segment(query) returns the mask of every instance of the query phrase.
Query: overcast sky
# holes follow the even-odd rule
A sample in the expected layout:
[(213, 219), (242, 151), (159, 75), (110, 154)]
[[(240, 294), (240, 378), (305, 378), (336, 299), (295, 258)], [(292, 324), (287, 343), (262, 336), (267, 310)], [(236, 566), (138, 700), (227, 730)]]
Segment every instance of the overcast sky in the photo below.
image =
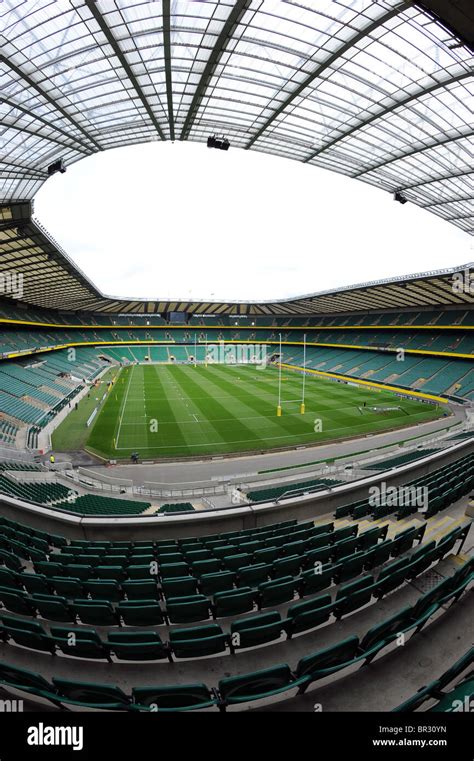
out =
[(97, 154), (70, 166), (65, 174), (57, 174), (47, 181), (35, 198), (35, 215), (99, 289), (110, 296), (148, 298), (264, 300), (304, 294), (377, 279), (464, 264), (474, 259), (469, 235), (412, 204), (401, 205), (393, 201), (391, 195), (363, 183), (307, 165), (251, 151), (231, 149), (227, 152), (208, 149), (204, 144), (152, 142)]

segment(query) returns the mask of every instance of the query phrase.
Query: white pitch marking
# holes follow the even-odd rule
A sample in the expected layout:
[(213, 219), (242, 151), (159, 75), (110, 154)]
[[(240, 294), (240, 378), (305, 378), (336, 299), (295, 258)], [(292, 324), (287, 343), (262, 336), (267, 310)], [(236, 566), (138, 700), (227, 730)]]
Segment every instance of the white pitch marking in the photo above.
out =
[(133, 365), (131, 370), (129, 376), (127, 389), (123, 404), (119, 421), (119, 426), (117, 435), (116, 444), (115, 448), (118, 449), (118, 445), (123, 416), (126, 406), (126, 404), (130, 387), (131, 380), (133, 373)]

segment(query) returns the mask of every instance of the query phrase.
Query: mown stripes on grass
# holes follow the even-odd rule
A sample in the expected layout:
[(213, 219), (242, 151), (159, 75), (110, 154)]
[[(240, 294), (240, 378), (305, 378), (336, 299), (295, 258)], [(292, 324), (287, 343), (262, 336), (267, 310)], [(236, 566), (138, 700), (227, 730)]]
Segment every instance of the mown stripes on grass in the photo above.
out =
[[(258, 450), (315, 443), (365, 434), (431, 419), (441, 414), (435, 407), (410, 400), (402, 400), (389, 392), (374, 392), (367, 389), (335, 383), (314, 376), (306, 380), (306, 414), (298, 414), (302, 385), (301, 373), (285, 371), (282, 384), (283, 416), (277, 419), (276, 413), (278, 373), (274, 366), (258, 370), (254, 366), (184, 365), (137, 365), (132, 368), (124, 368), (101, 412), (88, 440), (88, 446), (110, 458), (128, 458), (134, 449), (144, 458), (172, 457)], [(389, 405), (402, 408), (379, 414), (360, 410), (364, 402), (368, 405)], [(314, 431), (314, 418), (322, 419), (322, 431)], [(120, 424), (117, 448), (113, 447)]]

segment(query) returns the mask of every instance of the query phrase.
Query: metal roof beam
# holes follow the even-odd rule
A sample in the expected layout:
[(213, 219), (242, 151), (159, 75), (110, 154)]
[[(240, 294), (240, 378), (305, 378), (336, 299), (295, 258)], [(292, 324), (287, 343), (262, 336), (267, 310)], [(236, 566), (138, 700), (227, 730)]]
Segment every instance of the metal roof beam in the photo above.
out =
[(327, 69), (359, 42), (385, 23), (413, 4), (410, 0), (401, 4), (370, 24), (362, 30), (358, 32), (339, 48), (322, 64), (299, 85), (272, 114), (265, 123), (249, 141), (244, 148), (249, 149), (288, 106), (316, 79)]
[(397, 186), (397, 191), (399, 192), (421, 187), (434, 183), (448, 180), (470, 175), (474, 173), (474, 169), (468, 169), (460, 172), (442, 175), (438, 176), (434, 178), (417, 183), (412, 184), (403, 186)]
[[(100, 145), (96, 141), (72, 116), (45, 91), (27, 74), (21, 70), (18, 66), (5, 56), (0, 54), (0, 63), (2, 63), (12, 70), (18, 77), (24, 81), (33, 89), (70, 123), (83, 134), (85, 138), (91, 142), (97, 150), (102, 150)], [(78, 138), (70, 135), (69, 138), (78, 142), (90, 153), (90, 147), (85, 144)]]
[[(39, 122), (45, 126), (50, 130), (52, 129), (59, 133), (69, 140), (76, 142), (79, 147), (72, 146), (68, 146), (69, 148), (73, 148), (79, 152), (85, 154), (91, 153), (91, 151), (86, 151), (84, 147), (83, 143), (63, 129), (52, 122), (29, 110), (10, 99), (2, 96), (2, 101), (12, 108), (21, 112), (34, 120)], [(38, 135), (45, 139), (50, 139), (40, 135)], [(36, 134), (33, 131), (32, 134)]]
[(165, 69), (168, 115), (171, 141), (175, 139), (174, 119), (172, 81), (171, 54), (170, 29), (170, 0), (163, 0), (163, 31), (164, 49)]
[(127, 75), (129, 80), (162, 140), (166, 139), (161, 127), (153, 111), (144, 94), (142, 89), (118, 43), (106, 23), (94, 0), (85, 0), (85, 3), (107, 40), (113, 51)]
[(184, 123), (180, 137), (180, 141), (186, 139), (194, 122), (197, 112), (209, 83), (233, 33), (245, 12), (251, 6), (251, 0), (237, 0), (234, 5), (218, 37), (215, 45), (211, 52), (199, 82), (197, 86)]
[(443, 88), (449, 85), (472, 77), (472, 72), (468, 71), (448, 78), (442, 82), (438, 82), (427, 88), (423, 88), (388, 107), (382, 109), (370, 117), (347, 130), (337, 137), (332, 140), (322, 147), (315, 151), (304, 160), (304, 164), (309, 162), (335, 145), (358, 131), (363, 129), (374, 122), (420, 98), (433, 93), (438, 89)]
[(474, 195), (466, 195), (468, 196), (459, 197), (441, 202), (437, 202), (426, 204), (419, 204), (420, 208), (429, 208), (441, 206), (449, 204), (457, 203), (461, 203), (465, 201), (470, 201), (474, 200)]
[(403, 152), (396, 156), (380, 162), (369, 168), (357, 173), (350, 175), (353, 178), (359, 178), (364, 175), (369, 173), (374, 172), (395, 162), (400, 161), (426, 151), (435, 149), (456, 141), (474, 136), (474, 129), (464, 134), (458, 135), (455, 137), (448, 137), (421, 148), (416, 149)]

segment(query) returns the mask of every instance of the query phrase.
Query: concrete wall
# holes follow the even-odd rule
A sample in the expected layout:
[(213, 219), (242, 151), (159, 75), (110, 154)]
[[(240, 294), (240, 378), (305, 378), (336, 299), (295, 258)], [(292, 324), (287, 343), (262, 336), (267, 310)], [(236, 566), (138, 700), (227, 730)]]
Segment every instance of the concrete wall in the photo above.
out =
[(0, 514), (39, 529), (62, 535), (72, 539), (143, 540), (192, 537), (210, 534), (256, 528), (291, 519), (304, 520), (312, 519), (334, 511), (339, 506), (367, 498), (369, 487), (383, 482), (397, 486), (430, 473), (474, 451), (474, 442), (467, 441), (423, 459), (421, 463), (411, 463), (393, 471), (372, 475), (359, 481), (346, 484), (308, 496), (297, 497), (280, 504), (270, 503), (204, 511), (197, 511), (191, 514), (183, 515), (107, 518), (84, 517), (46, 507), (35, 506), (12, 498), (0, 497)]

